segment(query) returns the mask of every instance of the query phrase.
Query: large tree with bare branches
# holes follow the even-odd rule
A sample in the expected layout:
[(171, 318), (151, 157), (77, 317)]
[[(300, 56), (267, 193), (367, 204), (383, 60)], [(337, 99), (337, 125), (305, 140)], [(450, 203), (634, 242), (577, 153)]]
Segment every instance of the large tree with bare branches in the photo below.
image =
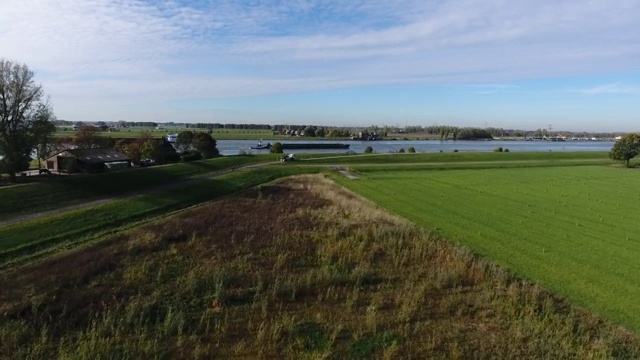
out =
[(34, 79), (34, 73), (26, 65), (0, 58), (0, 154), (3, 158), (0, 162), (0, 172), (8, 173), (14, 182), (16, 173), (28, 169), (31, 153), (40, 145), (49, 141), (55, 129), (52, 123), (54, 116), (52, 108), (44, 97), (44, 92), (41, 85), (37, 84)]

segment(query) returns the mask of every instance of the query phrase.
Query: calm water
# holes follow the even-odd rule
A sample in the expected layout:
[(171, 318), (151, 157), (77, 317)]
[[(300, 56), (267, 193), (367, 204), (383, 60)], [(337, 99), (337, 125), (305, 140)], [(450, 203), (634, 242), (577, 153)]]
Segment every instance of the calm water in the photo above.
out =
[[(571, 151), (609, 151), (615, 142), (609, 141), (568, 141), (562, 142), (540, 141), (458, 141), (416, 140), (380, 141), (361, 141), (344, 140), (340, 141), (329, 141), (350, 144), (349, 152), (363, 153), (366, 146), (371, 146), (375, 153), (383, 153), (396, 152), (402, 148), (414, 147), (417, 152), (451, 152), (456, 149), (462, 152), (488, 152), (499, 146), (513, 151), (524, 152)], [(249, 150), (250, 146), (257, 146), (257, 140), (217, 140), (217, 147), (223, 155), (237, 155), (242, 151), (254, 153), (268, 153), (268, 150)], [(347, 151), (342, 149), (334, 150), (298, 150), (295, 152), (306, 153), (343, 153)], [(313, 140), (292, 140), (282, 140), (283, 143), (310, 143), (323, 141)]]

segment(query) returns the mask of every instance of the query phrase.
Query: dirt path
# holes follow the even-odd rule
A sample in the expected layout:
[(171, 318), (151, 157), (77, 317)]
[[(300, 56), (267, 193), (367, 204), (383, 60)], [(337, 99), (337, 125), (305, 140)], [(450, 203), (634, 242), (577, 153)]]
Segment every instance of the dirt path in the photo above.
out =
[(348, 170), (341, 166), (333, 166), (333, 169), (340, 173), (346, 177), (351, 180), (356, 180), (360, 178)]
[(109, 197), (80, 202), (79, 203), (63, 207), (29, 214), (20, 215), (3, 220), (0, 220), (0, 227), (4, 227), (53, 215), (70, 211), (78, 210), (99, 205), (130, 198), (143, 194), (158, 191), (170, 190), (184, 184), (193, 179), (211, 179), (237, 171), (255, 168), (264, 167), (273, 164), (273, 162), (265, 163), (251, 164), (217, 171), (203, 174), (191, 177), (172, 183), (156, 187), (142, 191), (131, 192), (119, 196)]

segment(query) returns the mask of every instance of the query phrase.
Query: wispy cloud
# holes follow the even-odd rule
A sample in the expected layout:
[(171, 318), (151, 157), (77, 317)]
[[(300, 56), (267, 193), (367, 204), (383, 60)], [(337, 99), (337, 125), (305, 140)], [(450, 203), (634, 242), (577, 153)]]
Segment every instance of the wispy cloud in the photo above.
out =
[[(0, 40), (2, 56), (24, 62), (39, 72), (57, 107), (73, 115), (79, 99), (107, 107), (133, 101), (162, 103), (176, 99), (215, 99), (383, 84), (424, 83), (431, 84), (487, 83), (479, 92), (495, 92), (501, 90), (490, 85), (531, 78), (576, 75), (637, 69), (640, 56), (640, 2), (630, 0), (500, 1), (449, 0), (445, 1), (400, 0), (392, 2), (377, 0), (332, 1), (328, 0), (296, 0), (248, 2), (229, 0), (156, 1), (148, 0), (0, 0)], [(613, 83), (609, 88), (585, 89), (584, 93), (626, 93), (638, 91)]]
[(577, 90), (577, 92), (588, 95), (618, 94), (640, 94), (640, 86), (634, 86), (618, 83), (613, 83), (600, 86), (581, 89)]

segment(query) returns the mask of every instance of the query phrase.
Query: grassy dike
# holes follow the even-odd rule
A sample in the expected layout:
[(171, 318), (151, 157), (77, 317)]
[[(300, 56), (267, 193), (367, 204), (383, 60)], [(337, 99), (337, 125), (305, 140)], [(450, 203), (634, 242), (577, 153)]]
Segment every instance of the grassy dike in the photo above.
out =
[(0, 358), (61, 359), (103, 359), (126, 358), (161, 359), (250, 359), (267, 358), (290, 359), (465, 359), (470, 358), (491, 359), (637, 359), (640, 355), (638, 338), (570, 304), (451, 243), (387, 213), (320, 176), (306, 176), (269, 184), (108, 237), (99, 242), (31, 264), (11, 273), (0, 273)]
[(99, 198), (119, 196), (134, 192), (146, 191), (156, 187), (186, 180), (187, 178), (212, 172), (228, 169), (234, 166), (240, 166), (264, 162), (276, 161), (278, 156), (270, 154), (247, 156), (230, 156), (192, 162), (171, 164), (146, 168), (133, 168), (126, 170), (102, 174), (65, 176), (48, 181), (19, 185), (0, 187), (0, 196), (2, 203), (0, 210), (0, 220), (13, 216), (32, 213), (68, 206), (77, 203)]
[(276, 166), (272, 167), (242, 171), (225, 175), (212, 179), (193, 179), (169, 190), (155, 191), (133, 197), (79, 210), (66, 212), (31, 221), (24, 222), (0, 228), (0, 268), (4, 268), (17, 261), (22, 261), (45, 255), (59, 248), (74, 246), (146, 220), (165, 215), (173, 211), (235, 193), (241, 190), (287, 176), (305, 173), (320, 172), (322, 168), (287, 166)]

